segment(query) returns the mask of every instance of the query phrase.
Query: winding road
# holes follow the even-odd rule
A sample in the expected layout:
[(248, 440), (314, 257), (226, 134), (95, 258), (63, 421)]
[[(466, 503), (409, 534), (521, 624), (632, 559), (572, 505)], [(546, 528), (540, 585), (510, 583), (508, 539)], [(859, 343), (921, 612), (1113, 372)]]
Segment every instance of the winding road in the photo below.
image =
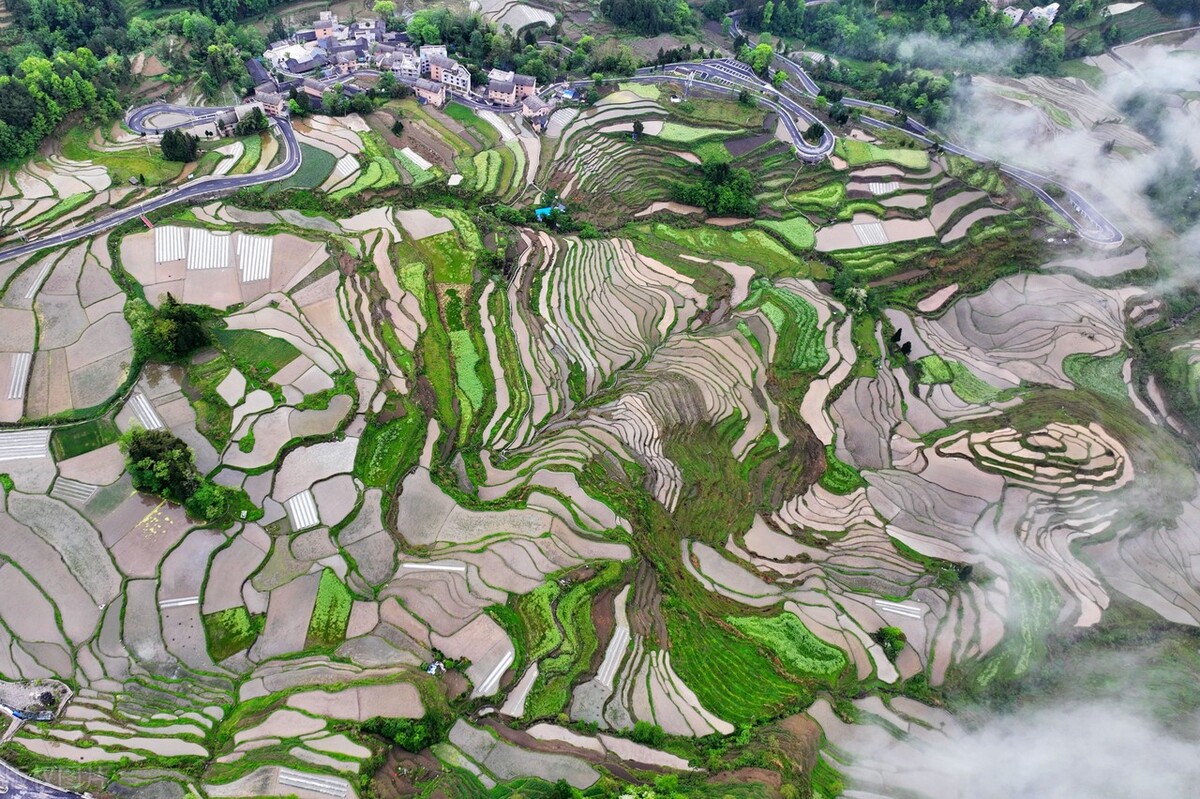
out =
[[(758, 95), (758, 102), (778, 114), (800, 159), (815, 163), (832, 155), (837, 140), (829, 127), (799, 101), (812, 101), (821, 89), (801, 65), (776, 53), (773, 64), (789, 76), (779, 88), (763, 80), (745, 64), (729, 58), (684, 62), (639, 69), (629, 80), (648, 83), (685, 81), (711, 91), (727, 93), (750, 91)], [(900, 111), (887, 105), (846, 97), (843, 104), (890, 117), (893, 123), (864, 114), (857, 120), (864, 126), (903, 133), (929, 146), (985, 164), (995, 164), (999, 171), (1029, 190), (1072, 225), (1083, 240), (1098, 247), (1115, 248), (1125, 241), (1122, 232), (1080, 193), (1047, 176), (1022, 167), (1001, 163), (987, 156), (946, 141), (918, 121), (901, 116)], [(291, 177), (300, 167), (302, 156), (293, 128), (286, 118), (271, 120), (283, 141), (285, 156), (281, 164), (263, 173), (204, 177), (71, 230), (64, 231), (0, 251), (0, 261), (27, 256), (39, 250), (95, 235), (146, 213), (181, 202), (213, 197), (242, 188)], [(129, 128), (144, 135), (158, 135), (170, 128), (194, 125), (214, 118), (231, 107), (192, 107), (158, 103), (132, 109), (126, 117)], [(499, 113), (518, 113), (521, 106), (497, 106), (468, 95), (452, 94), (455, 100), (476, 110), (487, 110)], [(820, 126), (822, 137), (814, 144), (803, 135), (814, 124)], [(180, 119), (162, 127), (152, 124), (158, 116), (174, 114)], [(739, 35), (738, 12), (732, 12), (731, 35)], [(572, 81), (571, 86), (587, 86), (591, 81)]]
[[(904, 133), (931, 147), (939, 147), (946, 152), (965, 157), (979, 164), (995, 164), (999, 171), (1031, 191), (1075, 228), (1079, 236), (1090, 244), (1103, 248), (1116, 248), (1124, 242), (1124, 234), (1080, 193), (1052, 178), (1029, 169), (1000, 162), (993, 158), (942, 139), (932, 130), (918, 121), (905, 117), (903, 124), (893, 124), (863, 114), (858, 121), (865, 126)], [(820, 88), (803, 67), (783, 55), (774, 54), (774, 66), (790, 75), (783, 88), (812, 98), (820, 94)], [(846, 97), (842, 101), (844, 105), (900, 118), (901, 110), (882, 104)], [(727, 15), (731, 19), (730, 34), (735, 37), (741, 34), (739, 24), (740, 10)]]
[[(27, 256), (45, 248), (68, 243), (97, 234), (152, 211), (178, 203), (213, 197), (245, 187), (281, 180), (294, 174), (300, 168), (302, 157), (298, 142), (290, 122), (285, 119), (274, 119), (271, 123), (281, 136), (285, 153), (280, 165), (261, 173), (251, 174), (202, 177), (184, 184), (161, 195), (140, 202), (73, 229), (57, 233), (20, 245), (0, 250), (0, 261)], [(165, 104), (153, 104), (135, 109), (128, 114), (127, 123), (134, 132), (155, 136), (167, 128), (150, 127), (147, 122), (157, 115), (172, 113), (184, 115), (188, 118), (169, 127), (190, 126), (214, 117), (229, 108), (195, 108)]]

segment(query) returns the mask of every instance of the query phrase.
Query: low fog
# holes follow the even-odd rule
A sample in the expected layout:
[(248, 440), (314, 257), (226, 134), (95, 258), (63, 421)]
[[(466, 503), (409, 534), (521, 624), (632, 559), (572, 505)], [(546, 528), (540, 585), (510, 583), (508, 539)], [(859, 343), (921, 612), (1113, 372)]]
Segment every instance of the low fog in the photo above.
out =
[[(1121, 50), (1134, 67), (1109, 76), (1097, 91), (1079, 82), (1075, 90), (1092, 96), (1084, 105), (1099, 113), (1089, 126), (1064, 127), (1052, 125), (1045, 110), (1021, 107), (984, 88), (966, 85), (959, 90), (946, 133), (954, 140), (1006, 162), (1037, 169), (1094, 196), (1095, 200), (1128, 235), (1170, 241), (1178, 236), (1175, 246), (1177, 265), (1195, 270), (1191, 277), (1200, 277), (1200, 270), (1194, 263), (1197, 236), (1195, 168), (1200, 159), (1200, 110), (1187, 93), (1200, 90), (1200, 52), (1159, 45)], [(1141, 148), (1118, 147), (1110, 153), (1112, 139), (1119, 134), (1125, 141), (1142, 139)], [(1035, 94), (1034, 87), (1013, 87), (1007, 89)], [(1003, 59), (1007, 51), (996, 50), (996, 59)]]
[(1159, 726), (1112, 700), (1090, 704), (1062, 706), (1001, 718), (965, 736), (948, 741), (930, 755), (942, 762), (933, 767), (958, 782), (960, 795), (974, 799), (1012, 799), (1026, 796), (1041, 799), (1130, 799), (1194, 796), (1200, 783), (1200, 757), (1196, 756), (1200, 730), (1188, 741), (1167, 734)]

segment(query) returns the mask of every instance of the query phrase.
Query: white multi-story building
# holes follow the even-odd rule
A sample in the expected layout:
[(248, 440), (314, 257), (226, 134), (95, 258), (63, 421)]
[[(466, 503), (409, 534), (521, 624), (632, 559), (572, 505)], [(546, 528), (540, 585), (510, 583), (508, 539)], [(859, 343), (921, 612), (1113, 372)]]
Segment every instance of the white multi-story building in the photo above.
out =
[[(454, 60), (442, 55), (432, 55), (428, 57), (429, 73), (429, 78), (434, 81), (445, 84), (448, 89), (465, 94), (470, 92), (471, 86), (471, 77), (469, 71), (461, 64)], [(426, 56), (422, 48), (422, 59)]]

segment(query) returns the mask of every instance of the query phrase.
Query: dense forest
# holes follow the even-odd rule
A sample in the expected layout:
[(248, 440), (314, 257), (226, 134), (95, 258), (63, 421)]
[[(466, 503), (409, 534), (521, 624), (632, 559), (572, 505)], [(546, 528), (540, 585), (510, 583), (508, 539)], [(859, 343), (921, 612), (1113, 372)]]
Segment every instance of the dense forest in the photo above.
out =
[(617, 25), (645, 36), (653, 36), (661, 33), (682, 31), (693, 27), (695, 20), (691, 9), (684, 0), (601, 0), (600, 7), (604, 15)]

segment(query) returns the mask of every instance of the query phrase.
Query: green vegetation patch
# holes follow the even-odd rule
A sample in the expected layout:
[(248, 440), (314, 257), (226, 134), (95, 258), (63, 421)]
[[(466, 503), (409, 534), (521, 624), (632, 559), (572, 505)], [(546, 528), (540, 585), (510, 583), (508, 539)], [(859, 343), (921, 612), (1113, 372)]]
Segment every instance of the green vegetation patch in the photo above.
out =
[(425, 256), (432, 268), (434, 282), (441, 284), (451, 283), (468, 284), (472, 282), (472, 269), (475, 259), (475, 252), (472, 247), (464, 246), (456, 230), (445, 232), (424, 238), (416, 242), (416, 246)]
[(825, 212), (829, 212), (835, 209), (844, 201), (846, 194), (845, 184), (838, 182), (834, 182), (809, 191), (788, 195), (788, 201), (804, 210), (811, 210)]
[(256, 166), (261, 158), (264, 140), (270, 134), (264, 133), (254, 134), (241, 139), (243, 146), (243, 155), (228, 174), (247, 174)]
[(75, 194), (58, 203), (50, 209), (36, 216), (27, 222), (23, 222), (22, 225), (33, 227), (58, 219), (78, 209), (92, 198), (93, 193), (89, 191)]
[(401, 165), (413, 180), (413, 186), (420, 186), (433, 180), (436, 176), (432, 170), (425, 169), (418, 164), (405, 154), (402, 150), (396, 149), (393, 153)]
[(929, 162), (927, 151), (917, 149), (889, 149), (880, 147), (870, 143), (847, 138), (839, 138), (835, 147), (835, 153), (846, 160), (852, 166), (856, 166), (880, 162), (889, 162), (915, 170), (924, 170), (928, 168)]
[(68, 459), (116, 442), (120, 436), (120, 431), (111, 419), (101, 418), (66, 427), (57, 428), (52, 431), (50, 443), (56, 462)]
[(219, 662), (237, 653), (247, 649), (256, 641), (265, 624), (265, 615), (251, 616), (243, 605), (202, 616), (210, 656), (215, 662)]
[(192, 363), (187, 368), (185, 385), (196, 416), (197, 430), (203, 435), (220, 451), (224, 446), (231, 432), (232, 418), (232, 409), (217, 391), (218, 386), (228, 375), (232, 368), (231, 360), (227, 355), (221, 354), (202, 363)]
[(833, 446), (826, 446), (826, 469), (819, 479), (820, 485), (833, 494), (845, 495), (850, 493), (866, 484), (858, 471), (851, 466), (838, 459)]
[(713, 258), (728, 260), (758, 268), (769, 276), (791, 275), (797, 273), (797, 258), (770, 235), (757, 229), (731, 231), (709, 226), (681, 229), (662, 223), (653, 224), (636, 226), (629, 229), (635, 241), (641, 240), (660, 247), (665, 244), (673, 251), (701, 253)]
[(656, 101), (660, 99), (661, 91), (658, 87), (652, 84), (629, 82), (623, 82), (619, 84), (619, 90), (630, 92), (645, 99)]
[(1121, 401), (1128, 399), (1128, 390), (1123, 374), (1123, 368), (1126, 357), (1124, 351), (1107, 356), (1097, 356), (1089, 354), (1075, 353), (1066, 357), (1063, 362), (1064, 373), (1078, 386)]
[(772, 617), (730, 617), (726, 620), (744, 634), (776, 653), (787, 667), (797, 674), (828, 678), (836, 677), (847, 665), (847, 658), (843, 652), (819, 639), (793, 613), (785, 613)]
[(815, 230), (812, 224), (803, 216), (796, 216), (785, 220), (759, 220), (757, 224), (777, 234), (795, 250), (809, 250), (815, 245)]
[(693, 148), (693, 152), (705, 163), (722, 163), (732, 161), (732, 156), (725, 144), (718, 141), (709, 141), (699, 144)]
[(332, 647), (341, 643), (344, 639), (354, 598), (349, 590), (331, 569), (325, 569), (322, 573), (319, 587), (307, 635), (307, 645), (317, 647)]
[(518, 609), (518, 616), (523, 620), (534, 617), (540, 632), (545, 632), (547, 603), (553, 604), (553, 617), (549, 623), (561, 630), (561, 635), (555, 632), (527, 638), (530, 662), (540, 656), (539, 676), (530, 690), (526, 705), (526, 718), (535, 718), (551, 716), (564, 710), (570, 700), (572, 687), (581, 674), (587, 669), (599, 645), (592, 615), (592, 605), (595, 593), (616, 582), (621, 573), (621, 564), (611, 562), (606, 564), (591, 578), (562, 589), (556, 581), (551, 582), (546, 595), (540, 595), (530, 608)]
[(406, 407), (406, 416), (381, 424), (368, 424), (364, 430), (356, 453), (354, 473), (368, 487), (389, 489), (418, 462), (426, 431), (425, 419), (415, 406)]
[(802, 297), (792, 292), (759, 280), (754, 283), (754, 291), (742, 307), (759, 307), (775, 330), (778, 337), (775, 361), (777, 367), (809, 372), (818, 372), (828, 363), (829, 355), (825, 347), (825, 334), (818, 326), (818, 316), (815, 308)]
[(671, 662), (680, 678), (694, 691), (703, 706), (718, 716), (736, 725), (751, 724), (764, 719), (775, 717), (788, 710), (809, 704), (811, 697), (804, 688), (781, 675), (771, 661), (760, 652), (757, 645), (720, 625), (684, 610), (673, 609), (665, 613), (671, 644)]
[(471, 404), (472, 409), (477, 411), (482, 407), (484, 399), (484, 389), (476, 369), (480, 359), (474, 347), (470, 330), (455, 330), (450, 333), (451, 347), (455, 361), (456, 373), (456, 384)]
[(476, 170), (475, 189), (486, 193), (494, 193), (498, 187), (502, 165), (502, 157), (497, 150), (492, 149), (478, 153), (472, 159)]
[(656, 137), (665, 141), (681, 143), (689, 143), (698, 142), (708, 139), (726, 138), (744, 132), (740, 130), (734, 131), (716, 128), (695, 127), (668, 121), (664, 123), (662, 129)]

